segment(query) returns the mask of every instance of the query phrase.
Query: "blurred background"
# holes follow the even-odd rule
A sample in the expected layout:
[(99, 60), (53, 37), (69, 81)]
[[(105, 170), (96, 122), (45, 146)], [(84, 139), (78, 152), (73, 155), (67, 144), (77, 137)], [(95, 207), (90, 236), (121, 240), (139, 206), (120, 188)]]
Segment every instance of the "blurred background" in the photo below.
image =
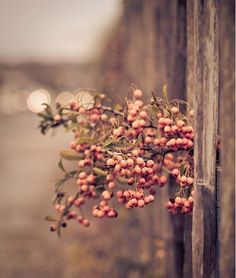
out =
[[(143, 23), (139, 14), (142, 10), (140, 4), (134, 2), (134, 7), (125, 7), (125, 2), (118, 0), (81, 0), (61, 1), (12, 0), (8, 1), (0, 0), (0, 84), (1, 164), (0, 173), (1, 177), (0, 192), (1, 196), (0, 209), (1, 220), (0, 227), (0, 259), (1, 277), (64, 277), (68, 278), (77, 277), (85, 278), (114, 277), (146, 277), (155, 272), (162, 273), (164, 268), (165, 244), (164, 239), (154, 230), (153, 209), (129, 213), (121, 212), (121, 217), (116, 220), (94, 221), (90, 229), (85, 229), (78, 225), (72, 225), (64, 231), (62, 240), (49, 232), (49, 223), (44, 221), (44, 216), (53, 213), (51, 202), (53, 195), (53, 183), (61, 174), (57, 167), (59, 150), (68, 148), (71, 137), (60, 130), (56, 137), (42, 136), (37, 128), (38, 119), (35, 113), (40, 111), (42, 102), (54, 102), (56, 98), (62, 99), (80, 88), (92, 88), (106, 92), (115, 100), (121, 100), (114, 96), (125, 94), (131, 83), (144, 84), (143, 69), (137, 69), (133, 79), (131, 70), (121, 84), (123, 70), (131, 66), (124, 63), (133, 61), (132, 67), (142, 67), (144, 60), (148, 65), (153, 58), (140, 48), (140, 44), (145, 46), (147, 42), (139, 29)], [(124, 57), (130, 54), (126, 51), (131, 51), (135, 43), (138, 51), (128, 60)], [(161, 217), (167, 217), (167, 211), (165, 215), (158, 218), (157, 231), (161, 226)], [(165, 237), (168, 239), (168, 231)], [(131, 27), (130, 23), (136, 26)]]
[(87, 229), (75, 224), (64, 230), (61, 240), (49, 231), (49, 224), (43, 220), (45, 215), (49, 215), (54, 211), (51, 202), (54, 191), (53, 182), (62, 175), (57, 166), (60, 150), (68, 147), (71, 137), (60, 129), (55, 136), (42, 136), (37, 128), (39, 118), (34, 114), (40, 111), (42, 102), (52, 103), (56, 100), (68, 99), (75, 90), (82, 88), (91, 88), (105, 93), (114, 101), (122, 101), (132, 82), (141, 88), (148, 98), (152, 91), (160, 93), (163, 85), (167, 82), (170, 97), (193, 99), (189, 96), (192, 89), (191, 77), (193, 61), (191, 55), (186, 56), (192, 45), (187, 44), (187, 28), (191, 27), (191, 18), (187, 18), (187, 10), (193, 1), (169, 0), (148, 1), (134, 0), (48, 0), (0, 0), (0, 118), (1, 132), (0, 143), (1, 175), (0, 192), (1, 199), (0, 206), (0, 277), (7, 278), (23, 277), (94, 278), (131, 278), (156, 277), (179, 278), (190, 269), (184, 265), (184, 256), (191, 257), (189, 235), (184, 234), (184, 227), (191, 225), (190, 219), (183, 221), (181, 216), (172, 218), (163, 207), (169, 195), (168, 189), (164, 188), (158, 193), (156, 202), (144, 210), (127, 212), (121, 210), (119, 219), (99, 220), (93, 219), (91, 228)]

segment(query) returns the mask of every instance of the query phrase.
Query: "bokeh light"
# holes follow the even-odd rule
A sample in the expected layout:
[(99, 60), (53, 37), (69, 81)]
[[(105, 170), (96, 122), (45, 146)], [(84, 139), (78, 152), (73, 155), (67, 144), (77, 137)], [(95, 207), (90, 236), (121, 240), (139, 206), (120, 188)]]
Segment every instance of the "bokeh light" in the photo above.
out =
[(94, 96), (92, 96), (92, 93), (95, 93), (91, 90), (79, 90), (75, 92), (74, 97), (76, 101), (78, 101), (79, 104), (86, 109), (91, 109), (94, 105)]
[(37, 89), (30, 94), (27, 99), (27, 106), (29, 110), (35, 113), (37, 113), (42, 112), (45, 108), (45, 106), (41, 104), (44, 104), (42, 103), (50, 104), (51, 100), (50, 94), (45, 90), (41, 89)]
[(73, 100), (74, 97), (72, 93), (67, 91), (63, 92), (62, 92), (56, 97), (55, 102), (56, 103), (58, 103), (62, 105), (62, 106), (66, 106), (70, 104), (69, 103)]

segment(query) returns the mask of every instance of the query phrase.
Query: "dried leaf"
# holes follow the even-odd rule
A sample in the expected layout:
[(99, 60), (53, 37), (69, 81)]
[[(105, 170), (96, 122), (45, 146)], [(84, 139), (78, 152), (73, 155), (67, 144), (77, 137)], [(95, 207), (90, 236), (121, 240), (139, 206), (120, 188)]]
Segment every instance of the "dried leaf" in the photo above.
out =
[(44, 220), (52, 222), (56, 222), (58, 220), (50, 216), (45, 216)]

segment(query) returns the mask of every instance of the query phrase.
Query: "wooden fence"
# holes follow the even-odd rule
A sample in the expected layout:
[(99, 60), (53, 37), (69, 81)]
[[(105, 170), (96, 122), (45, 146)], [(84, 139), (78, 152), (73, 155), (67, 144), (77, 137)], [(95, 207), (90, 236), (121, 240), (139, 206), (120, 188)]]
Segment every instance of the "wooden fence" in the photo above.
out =
[[(124, 12), (115, 35), (111, 40), (104, 54), (106, 60), (102, 64), (104, 91), (113, 92), (121, 91), (125, 94), (131, 82), (138, 85), (147, 92), (160, 92), (164, 83), (168, 84), (170, 97), (187, 98), (189, 102), (193, 104), (195, 112), (195, 152), (194, 156), (195, 170), (195, 185), (196, 198), (192, 220), (188, 218), (166, 219), (161, 223), (166, 229), (157, 229), (158, 235), (162, 238), (169, 240), (173, 250), (180, 250), (170, 254), (166, 262), (163, 277), (183, 277), (187, 278), (216, 277), (229, 278), (234, 277), (234, 205), (234, 70), (234, 1), (230, 0), (132, 0), (125, 0), (124, 5)], [(217, 153), (217, 136), (220, 130), (221, 144), (220, 151), (222, 170), (220, 166), (216, 168)], [(163, 215), (155, 208), (151, 215), (163, 219)], [(165, 232), (172, 222), (172, 233)], [(167, 196), (167, 191), (160, 198), (161, 200)]]

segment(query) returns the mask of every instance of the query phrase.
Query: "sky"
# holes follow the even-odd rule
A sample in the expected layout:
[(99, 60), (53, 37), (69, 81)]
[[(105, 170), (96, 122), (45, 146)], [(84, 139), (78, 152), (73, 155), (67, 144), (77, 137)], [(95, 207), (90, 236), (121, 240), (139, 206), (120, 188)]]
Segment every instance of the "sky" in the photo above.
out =
[(17, 63), (34, 61), (37, 62), (46, 62), (50, 63), (59, 62), (85, 63), (90, 61), (95, 58), (102, 45), (104, 39), (120, 16), (121, 12), (121, 0), (0, 0), (0, 63)]

